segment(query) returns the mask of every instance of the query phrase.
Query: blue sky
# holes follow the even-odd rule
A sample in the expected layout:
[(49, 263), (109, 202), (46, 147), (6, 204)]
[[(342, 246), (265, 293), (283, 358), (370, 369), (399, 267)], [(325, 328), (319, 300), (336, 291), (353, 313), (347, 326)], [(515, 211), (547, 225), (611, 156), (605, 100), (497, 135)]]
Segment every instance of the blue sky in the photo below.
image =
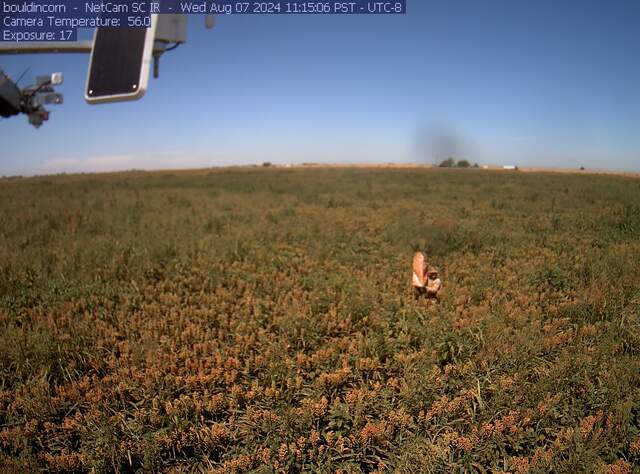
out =
[(205, 30), (203, 17), (190, 17), (187, 43), (162, 57), (160, 79), (151, 79), (147, 95), (139, 102), (89, 106), (83, 96), (89, 55), (44, 55), (0, 56), (0, 67), (15, 79), (28, 67), (32, 67), (21, 84), (25, 85), (38, 74), (60, 71), (65, 74), (63, 106), (51, 106), (51, 120), (35, 131), (23, 116), (0, 121), (0, 175), (88, 171), (200, 167), (265, 162), (433, 162), (450, 153), (483, 164), (579, 167), (640, 171), (640, 3), (636, 0), (599, 1), (581, 0), (454, 0), (446, 1), (408, 0), (406, 16), (219, 16), (214, 30)]

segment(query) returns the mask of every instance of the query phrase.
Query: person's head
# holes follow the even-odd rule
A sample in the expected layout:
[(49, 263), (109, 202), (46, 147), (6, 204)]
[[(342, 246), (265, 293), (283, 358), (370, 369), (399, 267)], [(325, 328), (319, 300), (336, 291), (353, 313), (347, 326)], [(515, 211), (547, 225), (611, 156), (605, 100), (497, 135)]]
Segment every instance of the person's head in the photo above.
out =
[(433, 268), (430, 268), (427, 273), (427, 276), (432, 279), (438, 278), (438, 273), (437, 269)]

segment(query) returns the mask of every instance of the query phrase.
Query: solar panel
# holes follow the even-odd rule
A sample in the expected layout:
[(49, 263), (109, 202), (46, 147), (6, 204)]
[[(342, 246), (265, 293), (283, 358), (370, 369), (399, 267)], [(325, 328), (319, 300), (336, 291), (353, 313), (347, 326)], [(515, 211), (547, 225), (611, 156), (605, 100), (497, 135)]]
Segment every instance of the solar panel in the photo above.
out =
[(150, 28), (107, 27), (96, 28), (93, 43), (85, 92), (85, 98), (88, 103), (95, 103), (134, 100), (142, 97), (146, 91), (153, 48), (157, 16), (152, 14)]

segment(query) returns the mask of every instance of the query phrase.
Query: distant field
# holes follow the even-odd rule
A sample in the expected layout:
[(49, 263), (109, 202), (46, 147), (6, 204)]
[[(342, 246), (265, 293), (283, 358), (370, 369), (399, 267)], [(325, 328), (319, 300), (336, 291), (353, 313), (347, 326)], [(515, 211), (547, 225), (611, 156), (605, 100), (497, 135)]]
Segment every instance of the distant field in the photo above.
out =
[[(0, 472), (65, 471), (373, 472), (638, 472), (640, 460), (640, 179), (630, 177), (431, 169), (256, 169), (65, 176), (0, 180)], [(410, 263), (414, 248), (421, 248), (439, 269), (447, 291), (439, 305), (414, 300), (410, 288)]]

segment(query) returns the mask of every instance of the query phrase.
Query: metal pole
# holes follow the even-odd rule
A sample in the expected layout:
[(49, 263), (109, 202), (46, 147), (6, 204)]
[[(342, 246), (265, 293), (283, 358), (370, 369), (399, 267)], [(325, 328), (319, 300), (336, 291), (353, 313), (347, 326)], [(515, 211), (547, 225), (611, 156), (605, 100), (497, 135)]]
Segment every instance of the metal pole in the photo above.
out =
[(7, 54), (23, 54), (46, 53), (90, 53), (92, 49), (92, 41), (77, 41), (75, 42), (28, 42), (12, 43), (0, 42), (0, 55)]
[[(0, 42), (0, 55), (20, 54), (53, 53), (91, 53), (93, 41), (80, 41), (78, 42), (34, 42), (6, 43)], [(166, 49), (166, 43), (160, 41), (156, 41), (153, 50), (155, 54), (162, 54)]]

